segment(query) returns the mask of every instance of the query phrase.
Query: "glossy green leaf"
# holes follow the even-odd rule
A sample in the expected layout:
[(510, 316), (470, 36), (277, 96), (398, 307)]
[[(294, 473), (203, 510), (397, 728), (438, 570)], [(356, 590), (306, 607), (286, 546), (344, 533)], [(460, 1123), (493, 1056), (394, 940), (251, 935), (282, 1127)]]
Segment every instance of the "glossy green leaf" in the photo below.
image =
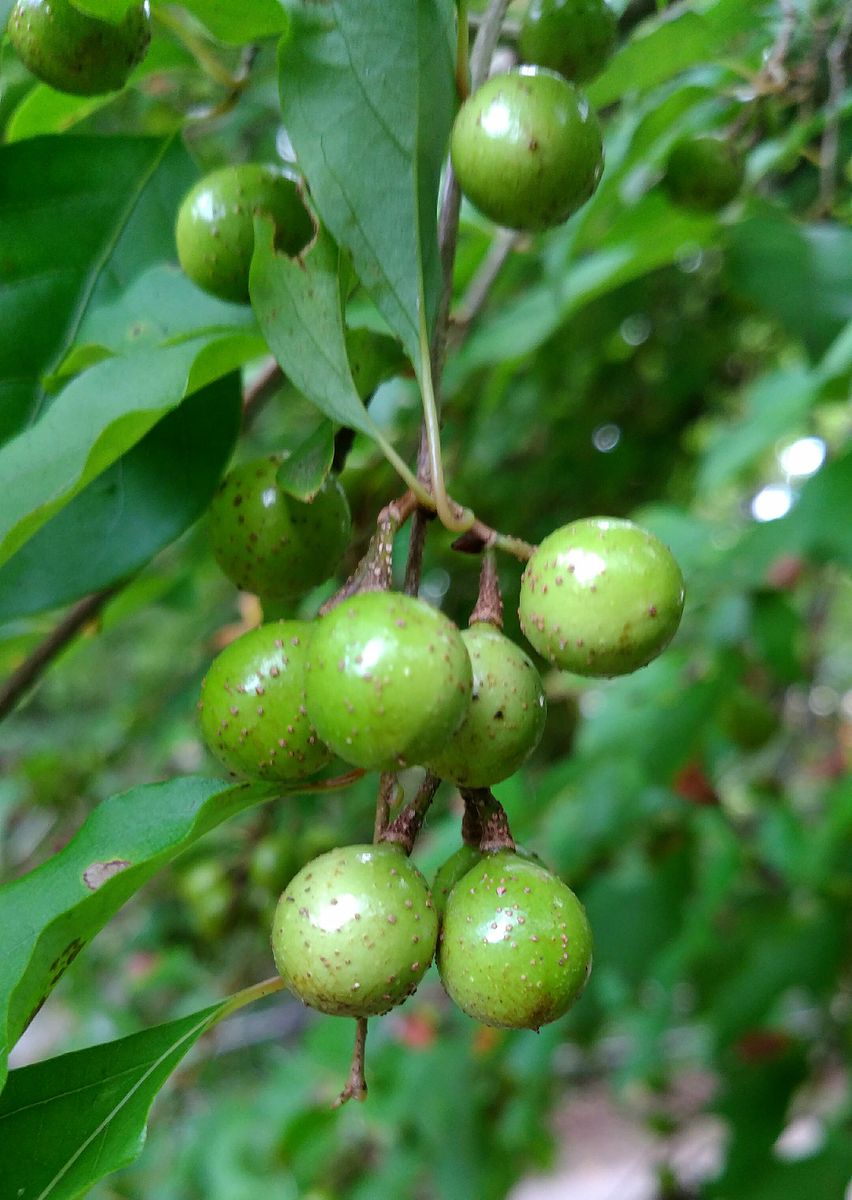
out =
[[(137, 1158), (143, 1147), (149, 1110), (158, 1091), (195, 1043), (227, 1009), (228, 1000), (191, 1015), (111, 1042), (12, 1071), (0, 1101), (0, 1146), (5, 1194), (18, 1200), (71, 1200), (86, 1193), (97, 1180)], [(16, 1152), (26, 1146), (27, 1154)]]
[(316, 239), (299, 258), (293, 259), (275, 250), (273, 225), (268, 221), (258, 218), (250, 281), (253, 308), (270, 349), (296, 388), (302, 392), (332, 421), (374, 436), (375, 428), (362, 403), (352, 377), (346, 346), (339, 278), (339, 252), (328, 233), (321, 229)]
[(238, 4), (231, 0), (184, 0), (183, 6), (195, 15), (215, 37), (224, 42), (238, 45), (264, 38), (277, 36), (285, 32), (289, 24), (287, 11), (278, 0), (241, 0)]
[(0, 449), (0, 480), (8, 495), (0, 517), (0, 563), (6, 560), (70, 500), (139, 441), (165, 413), (176, 406), (190, 387), (193, 367), (207, 340), (200, 339), (172, 347), (144, 351), (126, 358), (111, 358), (94, 366), (72, 381), (37, 423)]
[(436, 226), (438, 184), (454, 109), (454, 6), (450, 0), (429, 0), (395, 6), (391, 17), (386, 0), (333, 0), (325, 4), (294, 7), (291, 35), (283, 40), (279, 53), (281, 102), (284, 121), (320, 216), (339, 244), (350, 253), (356, 272), (413, 362), (419, 362), (419, 325), (421, 309), (430, 328), (435, 317), (441, 285)]
[(221, 822), (276, 793), (269, 785), (227, 786), (221, 780), (187, 777), (136, 788), (107, 800), (96, 808), (66, 847), (35, 870), (0, 889), (0, 929), (4, 940), (0, 961), (0, 1083), (4, 1077), (8, 1052), (71, 962), (127, 900), (161, 867)]
[(6, 142), (11, 143), (43, 135), (62, 133), (112, 101), (115, 94), (92, 96), (79, 96), (60, 92), (44, 84), (38, 84), (30, 90), (15, 110), (6, 128)]
[(612, 58), (603, 72), (588, 87), (589, 98), (597, 108), (608, 105), (631, 92), (648, 90), (693, 66), (717, 59), (737, 36), (754, 28), (769, 8), (763, 0), (718, 0), (699, 13), (688, 9), (673, 17), (668, 11), (640, 26), (636, 33)]
[[(242, 413), (239, 375), (230, 375), (193, 394), (152, 429), (141, 441), (98, 477), (51, 520), (0, 569), (0, 621), (56, 607), (130, 576), (188, 528), (204, 512), (230, 459), (239, 431)], [(197, 437), (200, 427), (206, 432), (204, 438)]]
[(316, 496), (331, 469), (334, 453), (334, 431), (331, 423), (325, 420), (300, 446), (296, 447), (282, 463), (277, 474), (277, 482), (284, 491), (303, 502), (309, 502)]
[(113, 301), (147, 265), (174, 257), (173, 224), (176, 207), (197, 174), (180, 142), (138, 137), (105, 138), (64, 136), (35, 138), (0, 148), (0, 252), (4, 284), (0, 298), (0, 441), (5, 440), (36, 419), (50, 402), (41, 380), (55, 369), (75, 341), (80, 326), (90, 308)]

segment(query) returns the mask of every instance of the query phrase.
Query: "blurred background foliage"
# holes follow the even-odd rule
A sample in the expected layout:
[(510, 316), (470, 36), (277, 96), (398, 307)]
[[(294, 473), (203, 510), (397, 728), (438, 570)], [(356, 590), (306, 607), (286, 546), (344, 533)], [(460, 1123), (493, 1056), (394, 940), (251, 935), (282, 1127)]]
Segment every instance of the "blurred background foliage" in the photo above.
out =
[[(596, 966), (586, 995), (568, 1017), (538, 1034), (485, 1030), (451, 1008), (433, 971), (404, 1008), (370, 1025), (368, 1104), (330, 1111), (349, 1059), (351, 1023), (313, 1015), (285, 996), (238, 1015), (203, 1040), (158, 1100), (144, 1156), (90, 1193), (98, 1200), (255, 1200), (262, 1188), (283, 1200), (490, 1200), (559, 1155), (554, 1118), (579, 1093), (602, 1086), (660, 1145), (657, 1196), (741, 1200), (841, 1200), (852, 1171), (850, 900), (852, 896), (852, 461), (849, 450), (852, 349), (852, 98), (848, 41), (832, 76), (828, 50), (851, 24), (846, 5), (804, 1), (743, 7), (719, 3), (627, 8), (621, 27), (634, 43), (590, 89), (605, 118), (607, 169), (598, 194), (568, 225), (538, 238), (508, 238), (465, 208), (456, 271), (457, 341), (445, 375), (445, 444), (452, 491), (495, 526), (532, 541), (579, 515), (630, 514), (670, 543), (688, 579), (687, 615), (672, 649), (636, 676), (601, 683), (549, 672), (546, 738), (525, 770), (496, 789), (518, 837), (570, 881), (586, 904), (596, 937)], [(238, 596), (212, 563), (202, 520), (140, 572), (77, 639), (1, 731), (0, 828), (3, 878), (16, 878), (57, 850), (101, 799), (139, 783), (216, 767), (202, 748), (194, 716), (199, 683), (216, 648), (261, 617), (253, 597)], [(120, 1036), (200, 1006), (272, 972), (267, 925), (277, 893), (303, 862), (334, 845), (369, 837), (376, 780), (368, 778), (341, 794), (284, 798), (226, 824), (158, 876), (114, 920), (59, 985), (12, 1060), (18, 1063)], [(278, 116), (274, 45), (252, 54), (217, 41), (185, 11), (171, 8), (131, 89), (106, 102), (46, 96), (4, 50), (0, 118), (7, 142), (52, 129), (101, 134), (182, 132), (199, 167), (288, 153)], [(667, 151), (681, 133), (727, 129), (748, 152), (744, 194), (719, 218), (676, 211), (658, 186)], [(378, 509), (400, 489), (389, 466), (359, 435), (343, 475), (356, 522), (347, 568), (365, 548)], [(434, 527), (427, 548), (422, 594), (463, 623), (476, 597), (477, 561), (451, 551), (449, 535)], [(254, 415), (236, 450), (240, 458), (302, 441), (316, 424), (316, 412), (286, 384)], [(377, 392), (370, 411), (410, 455), (416, 443), (420, 406), (411, 380), (393, 379)], [(689, 1179), (668, 1155), (682, 1130), (703, 1113), (718, 1117), (719, 1151), (704, 1180)], [(431, 872), (458, 845), (458, 799), (445, 787), (414, 857)], [(8, 674), (57, 622), (51, 611), (0, 625), (0, 671)], [(512, 636), (520, 566), (506, 560), (501, 567)], [(778, 1140), (793, 1120), (807, 1118), (811, 1135), (793, 1153)], [(674, 18), (685, 9), (707, 15), (702, 42)], [(233, 105), (210, 62), (246, 81)], [(479, 288), (497, 254), (507, 259), (480, 307)], [(677, 1104), (681, 1081), (705, 1081), (694, 1104)], [(351, 322), (373, 325), (377, 314), (355, 296)], [(830, 179), (824, 159), (827, 122), (837, 134)], [(310, 615), (333, 583), (300, 605)], [(506, 47), (522, 6), (511, 6)]]

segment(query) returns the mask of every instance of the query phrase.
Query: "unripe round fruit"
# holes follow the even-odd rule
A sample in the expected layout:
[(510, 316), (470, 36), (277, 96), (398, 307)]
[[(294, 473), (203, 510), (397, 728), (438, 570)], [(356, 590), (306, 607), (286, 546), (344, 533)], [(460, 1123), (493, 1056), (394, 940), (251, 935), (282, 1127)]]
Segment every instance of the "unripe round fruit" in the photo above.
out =
[(432, 961), (437, 937), (437, 919), (425, 879), (397, 845), (352, 845), (330, 851), (309, 863), (289, 883), (276, 908), (271, 939), (276, 965), (287, 985), (304, 1003), (332, 1015), (364, 1017), (386, 1013), (414, 991)]
[(528, 655), (492, 625), (479, 622), (461, 634), (472, 662), (473, 682), (470, 707), (464, 720), (454, 735), (426, 765), (438, 776), (463, 787), (488, 787), (511, 776), (530, 755), (542, 736), (546, 718), (546, 703), (540, 677)]
[(521, 582), (519, 614), (522, 630), (536, 650), (557, 667), (587, 676), (611, 676), (629, 673), (647, 664), (663, 650), (678, 628), (683, 608), (684, 588), (681, 572), (669, 549), (657, 538), (628, 520), (596, 517), (579, 520), (558, 529), (544, 539), (527, 564)]
[(257, 213), (274, 218), (277, 248), (288, 255), (298, 254), (313, 237), (314, 227), (297, 187), (284, 169), (268, 164), (242, 164), (228, 166), (215, 170), (200, 180), (184, 198), (177, 217), (176, 238), (179, 261), (186, 275), (201, 288), (224, 300), (239, 303), (249, 303), (249, 272), (254, 246), (254, 218)]
[(604, 165), (599, 123), (586, 98), (561, 76), (539, 67), (525, 67), (490, 79), (467, 100), (456, 117), (451, 138), (452, 161), (462, 192), (483, 214), (500, 225), (519, 230), (543, 230), (562, 223), (590, 197), (598, 183)]
[(555, 70), (570, 80), (582, 82), (598, 74), (610, 56), (615, 44), (617, 25), (615, 14), (604, 0), (531, 0), (522, 24), (518, 44), (522, 61)]
[(25, 66), (39, 79), (50, 86), (66, 93), (87, 96), (105, 94), (122, 88), (133, 68), (144, 58), (151, 37), (148, 1), (130, 6), (122, 20), (114, 23), (87, 15), (75, 8), (66, 0), (18, 0), (9, 17), (8, 30), (9, 38)]
[(202, 732), (209, 749), (230, 772), (253, 779), (274, 780), (296, 780), (311, 777), (331, 759), (330, 751), (320, 740), (307, 715), (305, 705), (305, 658), (311, 627), (307, 621), (279, 621), (260, 626), (232, 642), (217, 656), (204, 679), (199, 707)]
[(178, 893), (188, 907), (194, 924), (203, 938), (210, 939), (221, 937), (226, 930), (236, 898), (236, 893), (233, 882), (220, 862), (215, 859), (201, 859), (179, 871), (177, 882)]
[[(436, 874), (431, 888), (433, 902), (440, 921), (442, 920), (448, 896), (460, 879), (464, 876), (486, 855), (476, 846), (465, 843), (445, 861)], [(518, 845), (515, 851), (517, 857), (544, 865), (538, 855)]]
[(741, 157), (729, 142), (711, 135), (685, 137), (676, 143), (669, 155), (663, 182), (670, 197), (676, 204), (703, 212), (716, 212), (732, 201), (742, 188), (745, 172)]
[(389, 770), (422, 763), (453, 735), (469, 708), (472, 678), (470, 659), (458, 629), (447, 617), (420, 600), (392, 592), (367, 592), (343, 601), (317, 622), (308, 651), (307, 708), (323, 741), (348, 762), (368, 769)]
[(499, 1027), (536, 1029), (561, 1017), (582, 992), (591, 968), (592, 936), (583, 907), (568, 886), (544, 868), (507, 850), (483, 857), (452, 889), (446, 904), (437, 960), (444, 986), (455, 1003), (478, 1022)]
[(254, 847), (248, 865), (248, 881), (262, 891), (271, 892), (277, 897), (296, 872), (298, 866), (295, 847), (291, 836), (280, 833), (271, 833), (260, 839)]
[(241, 589), (255, 593), (268, 600), (283, 600), (300, 596), (332, 575), (347, 545), (352, 527), (347, 497), (336, 477), (329, 476), (311, 503), (304, 503), (287, 494), (277, 483), (276, 475), (283, 458), (272, 455), (240, 465), (229, 472), (221, 483), (209, 508), (209, 535), (213, 554), (224, 573)]

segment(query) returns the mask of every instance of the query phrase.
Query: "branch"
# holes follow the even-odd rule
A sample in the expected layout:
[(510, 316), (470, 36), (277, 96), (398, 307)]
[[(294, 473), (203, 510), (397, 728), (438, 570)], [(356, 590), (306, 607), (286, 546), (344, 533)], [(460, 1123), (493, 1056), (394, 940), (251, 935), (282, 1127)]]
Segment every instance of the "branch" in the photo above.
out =
[(356, 1035), (349, 1075), (345, 1086), (333, 1104), (334, 1108), (340, 1107), (351, 1099), (362, 1102), (367, 1098), (368, 1090), (365, 1075), (365, 1050), (368, 1024), (366, 1018), (358, 1018), (356, 1022)]
[(410, 855), (426, 814), (441, 784), (441, 779), (428, 770), (414, 798), (385, 829), (379, 840), (400, 845), (408, 856)]
[(21, 699), (42, 676), (53, 661), (77, 634), (98, 615), (105, 605), (124, 585), (118, 584), (101, 590), (82, 599), (70, 609), (51, 633), (47, 636), (12, 674), (0, 689), (0, 720), (9, 715)]
[(270, 359), (250, 386), (245, 388), (243, 395), (243, 414), (242, 425), (244, 431), (249, 428), (267, 402), (276, 394), (284, 381), (284, 374), (276, 360)]
[(472, 280), (452, 319), (451, 339), (454, 347), (458, 346), (464, 339), (485, 305), (490, 291), (506, 262), (517, 246), (520, 236), (517, 232), (500, 228), (497, 233), (482, 262)]

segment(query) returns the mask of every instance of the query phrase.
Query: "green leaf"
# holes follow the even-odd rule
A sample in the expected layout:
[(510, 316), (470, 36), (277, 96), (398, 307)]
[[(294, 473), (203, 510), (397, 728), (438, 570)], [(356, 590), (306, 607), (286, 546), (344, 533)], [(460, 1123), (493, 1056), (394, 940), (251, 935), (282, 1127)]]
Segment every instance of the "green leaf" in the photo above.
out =
[(0, 621), (53, 608), (130, 576), (188, 528), (204, 512), (228, 463), (239, 432), (241, 417), (241, 393), (239, 375), (233, 374), (193, 394), (54, 517), (0, 569)]
[(73, 959), (119, 909), (155, 872), (220, 823), (277, 792), (269, 785), (226, 786), (222, 780), (188, 777), (135, 788), (105, 801), (95, 809), (65, 848), (37, 869), (0, 889), (0, 926), (3, 942), (0, 957), (0, 1084), (5, 1076), (6, 1055)]
[[(58, 1057), (11, 1072), (0, 1102), (0, 1154), (2, 1158), (5, 1194), (18, 1200), (68, 1200), (86, 1193), (97, 1180), (136, 1159), (143, 1148), (149, 1111), (156, 1094), (189, 1050), (228, 1008), (229, 1000), (198, 1012), (115, 1041)], [(26, 1155), (17, 1151), (26, 1146)]]
[(178, 204), (197, 174), (180, 142), (146, 138), (64, 137), (39, 137), (0, 148), (0, 252), (4, 283), (0, 299), (0, 441), (7, 439), (40, 415), (48, 401), (41, 381), (66, 356), (89, 309), (114, 300), (147, 265), (174, 257), (173, 222)]
[(254, 311), (270, 349), (294, 385), (333, 422), (351, 427), (370, 436), (376, 436), (376, 428), (364, 407), (353, 380), (347, 355), (339, 277), (339, 251), (326, 231), (321, 228), (316, 239), (299, 258), (292, 259), (274, 249), (274, 225), (268, 220), (257, 218), (254, 252), (250, 278), (250, 289)]
[(628, 93), (650, 89), (692, 66), (717, 59), (735, 37), (743, 33), (753, 30), (769, 7), (765, 0), (720, 0), (701, 13), (686, 11), (673, 18), (667, 11), (652, 21), (644, 23), (635, 34), (612, 58), (603, 72), (588, 87), (589, 98), (596, 107), (607, 106)]
[(285, 32), (289, 25), (289, 19), (286, 11), (278, 0), (240, 0), (239, 5), (230, 0), (183, 0), (183, 6), (195, 15), (215, 37), (226, 43), (238, 45), (264, 38), (277, 36)]
[(852, 318), (852, 231), (837, 225), (801, 225), (771, 209), (732, 227), (727, 261), (730, 284), (736, 291), (776, 318), (795, 336), (800, 338), (815, 360), (823, 354)]
[(324, 420), (315, 431), (282, 462), (277, 474), (277, 482), (284, 491), (303, 502), (310, 502), (319, 491), (331, 469), (334, 453), (334, 433), (332, 424)]
[(340, 246), (350, 252), (356, 272), (390, 326), (400, 338), (412, 362), (419, 362), (419, 330), (421, 310), (431, 331), (442, 283), (436, 225), (438, 182), (454, 113), (454, 6), (450, 0), (426, 0), (395, 6), (391, 17), (386, 0), (333, 0), (325, 4), (294, 7), (292, 31), (279, 48), (282, 115), (318, 212)]
[(45, 134), (57, 134), (65, 131), (111, 102), (115, 97), (115, 93), (95, 96), (80, 96), (58, 91), (45, 84), (39, 84), (31, 89), (14, 111), (6, 127), (5, 140), (9, 144)]
[(191, 372), (204, 342), (200, 339), (173, 347), (144, 351), (127, 358), (112, 358), (97, 364), (71, 382), (37, 424), (0, 448), (0, 480), (7, 496), (0, 518), (0, 562), (4, 562), (80, 491), (139, 441), (165, 413), (177, 405), (190, 386)]

